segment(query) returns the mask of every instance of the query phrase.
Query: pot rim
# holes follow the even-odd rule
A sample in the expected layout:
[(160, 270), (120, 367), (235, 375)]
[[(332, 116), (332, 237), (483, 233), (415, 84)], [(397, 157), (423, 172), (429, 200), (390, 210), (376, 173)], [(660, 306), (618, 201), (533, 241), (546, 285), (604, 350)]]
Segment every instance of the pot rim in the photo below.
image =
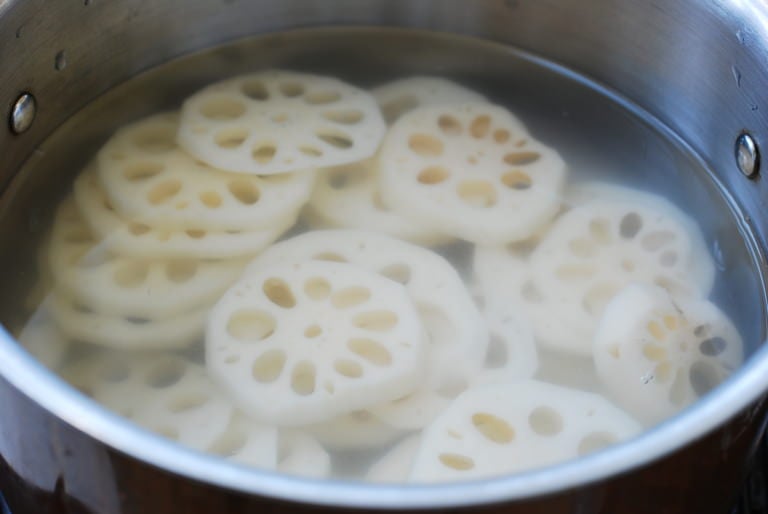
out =
[(631, 470), (664, 456), (706, 434), (758, 399), (768, 388), (768, 344), (763, 344), (734, 375), (712, 392), (679, 414), (629, 440), (588, 456), (538, 470), (481, 480), (429, 485), (383, 485), (349, 481), (301, 478), (243, 466), (175, 444), (141, 428), (100, 406), (47, 369), (0, 327), (0, 362), (4, 363), (2, 374), (13, 386), (51, 413), (86, 434), (125, 454), (160, 468), (194, 480), (246, 493), (295, 502), (341, 507), (359, 507), (378, 509), (433, 508), (479, 505), (534, 497), (581, 486)]

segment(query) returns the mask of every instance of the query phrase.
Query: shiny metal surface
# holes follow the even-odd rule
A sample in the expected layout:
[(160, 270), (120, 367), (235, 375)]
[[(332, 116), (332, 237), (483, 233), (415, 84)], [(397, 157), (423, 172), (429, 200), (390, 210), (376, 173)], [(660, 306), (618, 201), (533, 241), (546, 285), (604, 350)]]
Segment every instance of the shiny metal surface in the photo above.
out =
[(759, 171), (760, 159), (759, 148), (750, 134), (743, 133), (736, 139), (735, 154), (738, 168), (746, 177), (753, 177)]
[(30, 128), (35, 117), (37, 109), (35, 98), (30, 93), (22, 93), (15, 102), (13, 102), (9, 118), (9, 122), (10, 130), (16, 134), (21, 134)]
[[(705, 161), (734, 200), (757, 247), (767, 248), (768, 224), (765, 217), (768, 187), (761, 177), (749, 182), (733, 171), (733, 136), (746, 130), (765, 149), (768, 132), (768, 5), (758, 0), (595, 0), (587, 4), (579, 0), (440, 0), (284, 0), (277, 2), (178, 0), (72, 1), (0, 0), (0, 62), (14, 64), (0, 68), (0, 101), (10, 103), (24, 90), (38, 97), (41, 107), (33, 127), (19, 137), (0, 130), (0, 188), (7, 184), (20, 166), (52, 130), (97, 95), (141, 71), (177, 56), (247, 35), (310, 26), (339, 25), (412, 27), (471, 35), (513, 45), (565, 65), (619, 91), (670, 127)], [(31, 359), (5, 332), (0, 331), (0, 374), (24, 394), (68, 424), (126, 454), (191, 479), (249, 493), (314, 504), (385, 508), (415, 508), (469, 506), (538, 496), (574, 488), (625, 472), (659, 458), (712, 431), (739, 412), (753, 413), (749, 408), (768, 388), (768, 347), (762, 344), (745, 366), (724, 386), (684, 413), (630, 442), (592, 456), (545, 470), (480, 482), (443, 486), (379, 487), (348, 483), (308, 481), (239, 467), (165, 443), (92, 405)], [(59, 53), (66, 56), (66, 66), (57, 66)]]

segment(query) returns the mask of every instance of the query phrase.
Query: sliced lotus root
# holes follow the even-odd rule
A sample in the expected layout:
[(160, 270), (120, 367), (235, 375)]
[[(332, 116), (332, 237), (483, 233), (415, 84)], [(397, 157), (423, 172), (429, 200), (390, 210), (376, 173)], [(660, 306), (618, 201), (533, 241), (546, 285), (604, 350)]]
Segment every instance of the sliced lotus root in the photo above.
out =
[(592, 333), (558, 315), (571, 307), (565, 299), (549, 295), (535, 283), (529, 260), (522, 257), (529, 250), (521, 251), (510, 245), (504, 246), (476, 246), (474, 258), (474, 273), (482, 299), (486, 309), (509, 310), (520, 313), (521, 318), (525, 319), (532, 328), (536, 342), (548, 348), (566, 352), (591, 356), (591, 341)]
[(365, 477), (367, 481), (377, 483), (403, 483), (408, 482), (416, 453), (421, 443), (421, 439), (420, 435), (413, 435), (401, 441), (390, 450), (371, 465)]
[(279, 449), (277, 469), (281, 472), (292, 475), (310, 478), (327, 478), (331, 472), (331, 457), (319, 442), (304, 432), (298, 430), (282, 429), (279, 434)]
[(447, 408), (460, 391), (436, 391), (429, 387), (422, 387), (414, 392), (396, 400), (379, 405), (370, 408), (371, 413), (389, 425), (404, 430), (415, 430), (423, 428), (429, 424), (441, 413)]
[(560, 208), (560, 196), (565, 174), (565, 164), (556, 151), (533, 139), (519, 120), (503, 108), (487, 104), (465, 104), (422, 107), (407, 113), (393, 125), (384, 142), (380, 157), (380, 185), (383, 200), (396, 211), (409, 218), (422, 220), (425, 225), (472, 242), (483, 244), (497, 244), (528, 238), (549, 221)]
[(421, 445), (417, 453), (411, 477), (415, 482), (435, 482), (473, 479), (523, 471), (549, 465), (590, 453), (637, 434), (641, 428), (633, 419), (598, 395), (576, 391), (536, 381), (520, 381), (512, 383), (481, 386), (463, 393), (423, 434)]
[(307, 431), (326, 447), (336, 450), (365, 449), (380, 447), (391, 442), (403, 434), (402, 430), (393, 427), (385, 423), (368, 411), (354, 411), (325, 422), (306, 427)]
[(699, 286), (703, 295), (707, 296), (711, 290), (715, 279), (715, 266), (709, 249), (700, 228), (694, 220), (665, 198), (652, 193), (604, 182), (587, 182), (569, 185), (565, 191), (565, 207), (575, 207), (598, 201), (619, 201), (631, 204), (640, 204), (657, 211), (666, 213), (670, 217), (676, 219), (685, 229), (691, 242), (692, 250), (690, 254), (690, 272)]
[(263, 469), (275, 469), (278, 461), (278, 429), (273, 426), (260, 423), (251, 419), (239, 412), (235, 412), (225, 431), (205, 450), (209, 453), (223, 457), (234, 462)]
[(104, 248), (120, 255), (139, 258), (182, 258), (213, 259), (242, 257), (255, 254), (270, 245), (295, 223), (298, 213), (292, 213), (272, 226), (254, 230), (235, 230), (175, 229), (156, 228), (147, 224), (123, 219), (114, 209), (112, 204), (100, 185), (94, 169), (88, 169), (77, 178), (74, 185), (74, 199), (86, 223)]
[(368, 158), (375, 153), (385, 132), (385, 125), (375, 100), (369, 93), (334, 78), (280, 70), (270, 70), (237, 77), (213, 84), (192, 95), (183, 104), (178, 135), (179, 144), (192, 155), (214, 167), (235, 172), (264, 175), (309, 168), (335, 166)]
[(738, 332), (726, 315), (713, 304), (705, 300), (685, 299), (673, 300), (667, 291), (657, 286), (632, 284), (621, 291), (606, 307), (595, 335), (594, 356), (597, 372), (612, 396), (626, 409), (645, 422), (655, 423), (674, 414), (721, 383), (741, 364), (743, 357), (742, 341)]
[(231, 404), (208, 378), (204, 368), (175, 356), (159, 354), (147, 354), (135, 356), (105, 354), (88, 357), (70, 366), (63, 374), (69, 382), (99, 403), (145, 428), (180, 443), (199, 450), (207, 450), (227, 429), (234, 410)]
[(240, 275), (245, 265), (246, 260), (215, 260), (183, 259), (151, 260), (117, 256), (106, 251), (101, 242), (94, 237), (80, 216), (74, 203), (68, 198), (57, 211), (52, 234), (49, 257), (52, 272), (58, 287), (64, 290), (87, 306), (96, 308), (99, 312), (116, 316), (128, 316), (158, 320), (211, 305)]
[(327, 230), (307, 233), (278, 243), (269, 248), (253, 261), (246, 273), (256, 272), (271, 264), (312, 260), (346, 262), (381, 275), (405, 285), (409, 295), (415, 304), (429, 336), (427, 368), (423, 381), (435, 390), (454, 387), (469, 381), (482, 366), (488, 342), (488, 333), (483, 320), (458, 274), (446, 260), (435, 253), (400, 240), (370, 232), (354, 230)]
[(486, 383), (501, 383), (533, 377), (538, 368), (538, 354), (532, 328), (526, 316), (525, 310), (516, 303), (489, 302), (485, 307), (484, 311), (490, 334), (490, 340), (483, 368), (477, 377), (473, 380), (473, 384)]
[(295, 172), (266, 177), (225, 172), (211, 167), (195, 159), (176, 146), (174, 138), (178, 123), (176, 114), (165, 113), (149, 117), (120, 129), (99, 152), (97, 158), (100, 181), (115, 211), (125, 218), (157, 228), (188, 230), (253, 230), (269, 228), (297, 212), (310, 196), (315, 176), (313, 172)]
[(71, 343), (56, 326), (50, 311), (50, 297), (38, 307), (18, 334), (17, 339), (26, 350), (46, 367), (53, 370), (57, 369), (64, 360)]
[(420, 244), (433, 245), (449, 242), (452, 238), (430, 228), (421, 226), (416, 220), (407, 218), (391, 210), (381, 200), (378, 183), (378, 161), (375, 157), (360, 162), (323, 170), (319, 173), (317, 183), (309, 204), (309, 223), (315, 225), (363, 229), (386, 234)]
[(260, 419), (283, 425), (301, 425), (321, 422), (343, 414), (391, 400), (413, 391), (422, 375), (426, 346), (418, 314), (403, 286), (373, 273), (342, 263), (308, 261), (296, 264), (276, 264), (250, 273), (228, 291), (210, 313), (206, 341), (207, 364), (211, 373), (247, 412)]
[(194, 310), (171, 317), (160, 319), (105, 313), (76, 299), (62, 291), (56, 291), (52, 296), (51, 313), (60, 331), (71, 340), (126, 350), (178, 348), (188, 346), (201, 339), (204, 333), (208, 308)]
[(390, 125), (404, 114), (418, 107), (424, 106), (469, 103), (482, 103), (487, 101), (484, 96), (465, 87), (444, 78), (429, 76), (415, 76), (390, 82), (371, 90), (380, 107), (385, 120)]

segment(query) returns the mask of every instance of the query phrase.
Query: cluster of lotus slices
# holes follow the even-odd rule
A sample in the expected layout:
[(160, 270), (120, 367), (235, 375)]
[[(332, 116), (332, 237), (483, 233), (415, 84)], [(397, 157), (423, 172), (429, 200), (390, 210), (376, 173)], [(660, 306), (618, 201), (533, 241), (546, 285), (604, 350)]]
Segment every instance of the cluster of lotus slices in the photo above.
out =
[(707, 299), (714, 280), (714, 267), (697, 225), (667, 200), (652, 194), (601, 183), (566, 183), (567, 167), (557, 151), (536, 139), (513, 113), (476, 92), (440, 77), (411, 77), (367, 91), (333, 78), (271, 69), (215, 83), (186, 98), (179, 111), (157, 114), (119, 128), (75, 181), (73, 194), (60, 204), (41, 256), (53, 288), (19, 339), (85, 394), (143, 427), (195, 449), (220, 455), (240, 464), (314, 477), (344, 476), (345, 455), (363, 456), (354, 476), (380, 482), (433, 482), (481, 478), (541, 467), (599, 450), (675, 413), (721, 382), (742, 360), (742, 341), (729, 319)]

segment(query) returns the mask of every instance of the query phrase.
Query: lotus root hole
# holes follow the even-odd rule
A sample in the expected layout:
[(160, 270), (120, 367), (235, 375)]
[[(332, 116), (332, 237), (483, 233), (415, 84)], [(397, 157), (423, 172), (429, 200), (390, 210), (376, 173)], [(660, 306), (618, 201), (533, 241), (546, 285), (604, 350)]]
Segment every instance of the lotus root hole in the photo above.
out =
[(341, 94), (335, 91), (329, 90), (320, 90), (318, 91), (312, 91), (306, 94), (304, 98), (305, 102), (310, 105), (321, 105), (330, 104), (339, 101), (341, 98)]
[(444, 144), (437, 138), (427, 134), (415, 134), (410, 136), (408, 143), (409, 149), (416, 154), (423, 157), (439, 157), (444, 151)]
[(183, 283), (188, 281), (196, 275), (198, 267), (198, 262), (194, 260), (173, 260), (168, 263), (165, 268), (165, 273), (169, 280), (175, 283)]
[(507, 364), (509, 359), (507, 346), (504, 341), (504, 340), (498, 333), (492, 332), (490, 335), (489, 344), (486, 351), (485, 363), (484, 366), (489, 369), (497, 369), (502, 368)]
[(596, 452), (606, 448), (616, 443), (618, 439), (613, 434), (605, 432), (593, 432), (582, 438), (578, 446), (578, 455), (582, 456)]
[(135, 222), (131, 222), (128, 226), (128, 230), (135, 236), (139, 236), (143, 235), (147, 233), (151, 230), (150, 226), (140, 223)]
[(385, 310), (374, 311), (362, 312), (356, 315), (353, 319), (353, 325), (359, 328), (376, 332), (388, 332), (398, 324), (398, 317), (394, 312)]
[(316, 381), (316, 370), (314, 365), (307, 361), (301, 361), (294, 366), (291, 375), (291, 388), (297, 395), (306, 396), (311, 394), (315, 391)]
[(199, 194), (199, 198), (201, 202), (205, 207), (213, 209), (220, 207), (222, 204), (222, 198), (218, 192), (212, 191), (204, 191)]
[(353, 125), (359, 123), (364, 118), (363, 112), (358, 110), (349, 109), (347, 110), (333, 110), (323, 113), (323, 117), (328, 120), (343, 125)]
[(650, 320), (646, 325), (646, 330), (655, 340), (660, 341), (665, 341), (667, 333), (659, 322), (655, 320)]
[(508, 188), (516, 190), (526, 190), (531, 188), (532, 184), (532, 178), (526, 173), (519, 170), (514, 170), (505, 173), (501, 178), (501, 182)]
[(322, 150), (316, 147), (306, 146), (299, 147), (299, 152), (303, 155), (310, 157), (320, 157), (324, 154)]
[(727, 346), (727, 343), (725, 339), (719, 336), (715, 336), (704, 340), (699, 344), (699, 351), (704, 355), (714, 357), (719, 355), (724, 352)]
[(276, 154), (277, 150), (276, 146), (270, 142), (265, 144), (259, 145), (254, 147), (251, 153), (253, 160), (260, 164), (267, 164), (273, 160)]
[(488, 208), (494, 206), (497, 200), (495, 187), (489, 182), (482, 180), (468, 180), (460, 183), (457, 188), (457, 194), (466, 204), (474, 208)]
[(304, 285), (304, 290), (308, 297), (316, 301), (321, 301), (326, 299), (329, 295), (331, 290), (331, 286), (325, 278), (315, 277), (307, 280)]
[(227, 186), (229, 191), (235, 199), (237, 199), (242, 205), (252, 205), (259, 201), (260, 195), (260, 191), (250, 180), (243, 178), (238, 179), (234, 179), (229, 182)]
[(222, 131), (216, 134), (214, 140), (217, 146), (226, 149), (232, 149), (240, 147), (246, 140), (249, 134), (247, 129), (241, 128), (236, 129), (230, 129)]
[(477, 139), (484, 138), (488, 133), (490, 129), (491, 124), (491, 120), (490, 116), (486, 115), (481, 115), (473, 119), (470, 125), (469, 131), (472, 136)]
[(133, 144), (141, 150), (150, 153), (163, 153), (172, 150), (176, 147), (176, 131), (174, 126), (169, 124), (163, 124), (144, 128), (134, 135), (132, 139)]
[(276, 320), (272, 315), (264, 311), (258, 310), (239, 310), (232, 315), (229, 320), (226, 328), (229, 335), (238, 340), (249, 342), (257, 342), (265, 340), (274, 333), (276, 326)]
[(170, 412), (177, 413), (182, 413), (197, 409), (206, 404), (210, 399), (207, 394), (201, 391), (191, 391), (183, 394), (175, 395), (167, 405)]
[(269, 300), (276, 305), (285, 308), (291, 308), (296, 305), (296, 301), (288, 283), (281, 279), (273, 277), (265, 280), (262, 286), (262, 290)]
[(305, 90), (304, 86), (300, 82), (283, 82), (279, 84), (279, 89), (283, 96), (290, 98), (298, 97), (304, 94)]
[(697, 396), (701, 397), (715, 388), (720, 384), (721, 380), (718, 371), (712, 363), (702, 360), (694, 362), (689, 371), (689, 378), (691, 386)]
[(270, 383), (275, 381), (281, 374), (285, 365), (286, 359), (284, 352), (280, 350), (273, 349), (265, 352), (258, 357), (254, 362), (252, 369), (252, 375), (254, 379), (261, 383)]
[(539, 435), (548, 437), (557, 435), (563, 430), (563, 420), (561, 415), (553, 408), (546, 406), (540, 406), (533, 410), (530, 414), (528, 419), (529, 425), (534, 432)]
[(666, 349), (658, 345), (652, 344), (647, 344), (643, 346), (642, 353), (648, 360), (656, 362), (662, 362), (667, 360), (668, 356)]
[(493, 134), (493, 138), (495, 142), (500, 144), (505, 143), (510, 139), (510, 132), (504, 129), (496, 129)]
[(123, 171), (123, 175), (125, 179), (131, 182), (139, 182), (147, 180), (161, 173), (165, 168), (164, 164), (148, 161), (143, 161), (126, 166)]
[(240, 91), (241, 89), (242, 94), (252, 100), (263, 101), (269, 99), (270, 95), (265, 85), (261, 81), (255, 80), (247, 80), (241, 84)]
[(329, 145), (338, 149), (347, 149), (352, 147), (354, 143), (352, 139), (349, 135), (340, 132), (320, 131), (315, 134), (318, 139)]
[(147, 372), (144, 378), (145, 383), (150, 387), (156, 389), (162, 389), (170, 387), (179, 382), (186, 372), (186, 367), (183, 362), (176, 360), (163, 360), (151, 367)]
[(346, 258), (336, 253), (330, 252), (322, 252), (313, 256), (314, 260), (333, 262), (344, 263), (348, 262)]
[(507, 444), (512, 442), (515, 437), (515, 431), (511, 425), (505, 420), (492, 414), (486, 413), (475, 413), (472, 417), (472, 423), (479, 433), (483, 435), (486, 439), (498, 444)]
[(619, 289), (616, 284), (610, 283), (602, 283), (594, 286), (587, 291), (583, 298), (583, 306), (586, 312), (593, 316), (599, 316), (603, 312), (606, 305), (616, 294)]
[(590, 220), (589, 227), (589, 233), (593, 240), (601, 244), (609, 244), (613, 239), (610, 227), (610, 223), (607, 219), (601, 218)]
[(339, 309), (343, 309), (357, 306), (366, 302), (370, 299), (371, 295), (370, 291), (368, 288), (357, 286), (352, 286), (334, 292), (331, 296), (331, 302), (333, 306)]
[(468, 471), (474, 468), (475, 466), (474, 460), (469, 457), (460, 454), (448, 453), (441, 453), (438, 458), (443, 465), (457, 471)]
[(523, 166), (535, 163), (541, 158), (540, 154), (536, 152), (512, 152), (504, 155), (503, 159), (505, 163), (511, 166)]
[(130, 288), (137, 287), (145, 282), (147, 278), (149, 270), (147, 263), (129, 261), (128, 263), (122, 265), (116, 269), (113, 276), (115, 283), (124, 288)]
[(385, 277), (406, 286), (410, 282), (411, 276), (411, 268), (406, 264), (401, 264), (391, 264), (380, 270), (380, 274)]
[(203, 116), (211, 120), (233, 120), (240, 117), (244, 114), (246, 109), (244, 104), (240, 101), (229, 98), (218, 98), (210, 99), (203, 104), (200, 111)]
[(460, 122), (455, 117), (448, 115), (441, 115), (438, 119), (437, 124), (442, 133), (449, 136), (453, 136), (460, 135), (462, 131), (462, 126)]
[(177, 179), (173, 179), (169, 180), (163, 181), (153, 186), (147, 194), (147, 199), (151, 205), (159, 205), (168, 201), (178, 194), (182, 188), (182, 182)]
[(348, 341), (347, 346), (351, 352), (357, 355), (372, 364), (379, 366), (389, 366), (392, 362), (392, 358), (389, 351), (384, 345), (373, 339), (367, 338), (353, 338)]
[(337, 373), (345, 377), (350, 378), (360, 378), (363, 374), (363, 369), (361, 365), (357, 362), (347, 359), (339, 359), (334, 362), (334, 368)]
[(639, 233), (642, 227), (642, 219), (639, 214), (633, 212), (625, 215), (621, 218), (619, 226), (619, 232), (622, 238), (627, 239), (632, 239)]
[(322, 328), (318, 324), (314, 324), (305, 328), (304, 335), (307, 338), (315, 338), (321, 335), (323, 332)]
[(417, 179), (420, 184), (431, 185), (439, 184), (447, 180), (450, 176), (449, 170), (441, 166), (430, 166), (423, 169), (417, 174)]

